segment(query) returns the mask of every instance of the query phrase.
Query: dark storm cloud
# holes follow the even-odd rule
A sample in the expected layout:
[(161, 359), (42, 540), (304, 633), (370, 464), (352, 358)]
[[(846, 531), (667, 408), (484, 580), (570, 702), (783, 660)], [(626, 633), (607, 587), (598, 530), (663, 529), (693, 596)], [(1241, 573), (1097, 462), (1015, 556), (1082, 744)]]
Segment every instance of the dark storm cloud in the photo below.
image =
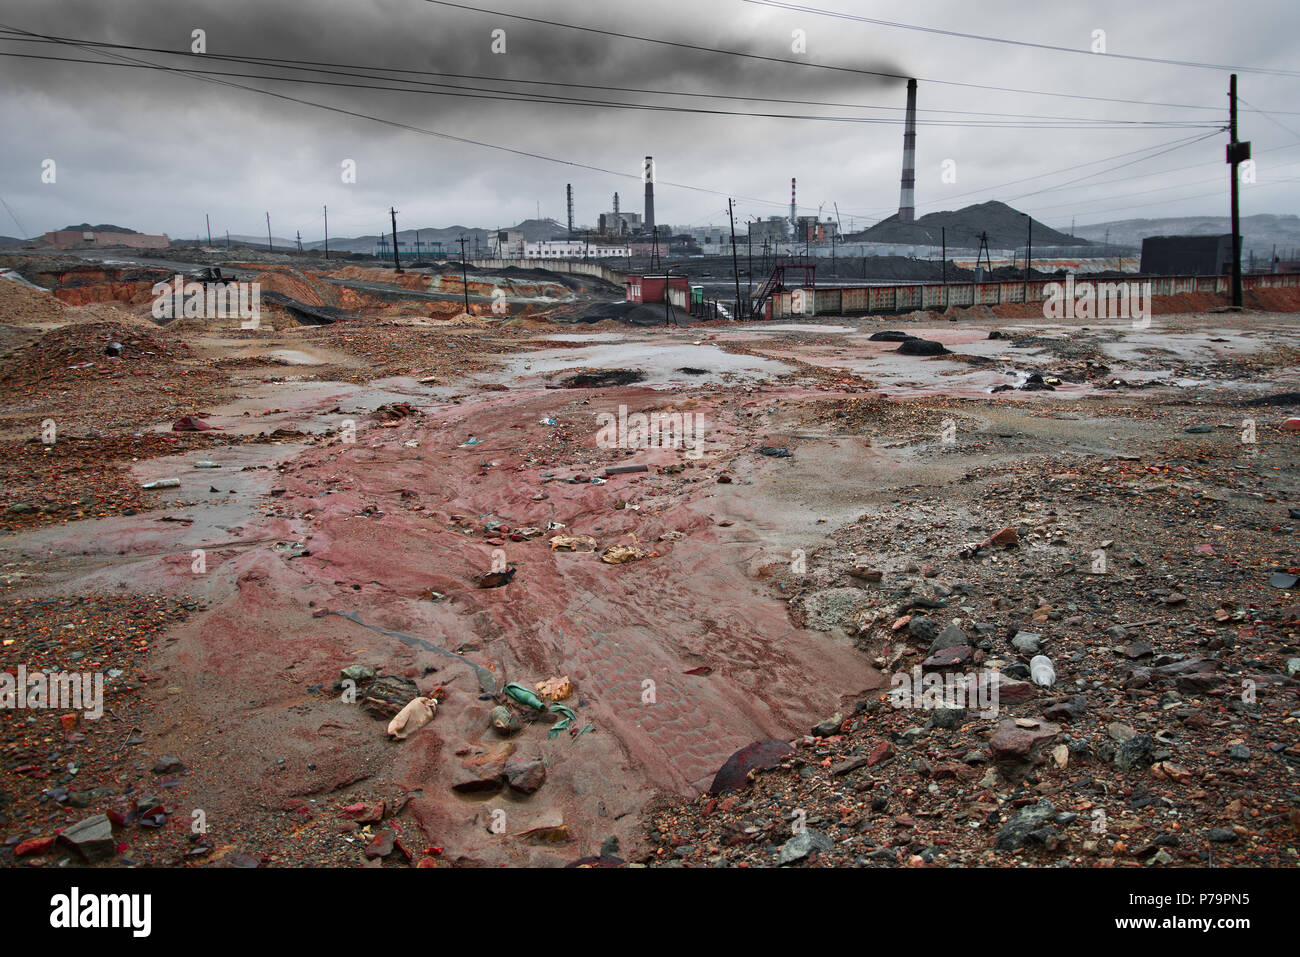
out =
[[(564, 183), (576, 185), (579, 221), (592, 222), (617, 188), (630, 208), (639, 208), (638, 164), (644, 154), (655, 154), (660, 173), (659, 219), (676, 224), (723, 222), (726, 197), (669, 187), (668, 182), (698, 185), (769, 202), (740, 201), (741, 216), (781, 213), (791, 176), (798, 176), (805, 213), (835, 204), (859, 223), (888, 214), (897, 204), (900, 127), (603, 109), (245, 80), (234, 81), (423, 128), (626, 173), (617, 177), (431, 137), (249, 92), (153, 71), (0, 58), (0, 121), (11, 131), (0, 148), (0, 192), (31, 233), (89, 219), (193, 237), (209, 211), (220, 230), (258, 234), (268, 209), (278, 232), (318, 237), (321, 204), (330, 204), (332, 232), (375, 232), (391, 203), (402, 211), (402, 224), (506, 225), (537, 213), (563, 218)], [(562, 29), (412, 0), (146, 0), (122, 5), (89, 0), (9, 0), (0, 21), (32, 32), (187, 50), (192, 29), (205, 29), (209, 54), (239, 54), (602, 86), (736, 94), (902, 107), (902, 81), (722, 56)], [(937, 79), (1222, 106), (1225, 78), (1219, 73), (1094, 60), (865, 26), (726, 0), (646, 4), (488, 0), (479, 7), (793, 60), (791, 30), (807, 32), (807, 60)], [(1106, 29), (1113, 48), (1148, 55), (1291, 66), (1281, 22), (1297, 20), (1287, 3), (1265, 3), (1237, 18), (1271, 17), (1278, 30), (1218, 29), (1210, 0), (1151, 8), (1111, 1), (1061, 9), (1046, 24), (1032, 1), (972, 6), (947, 0), (891, 16), (966, 30), (1086, 46), (1092, 28)], [(965, 192), (1170, 140), (1195, 131), (977, 130), (922, 126), (918, 146), (918, 198), (923, 212), (990, 198)], [(921, 108), (1104, 117), (1185, 118), (1189, 112), (1042, 98), (925, 84)], [(1068, 202), (1094, 221), (1122, 201), (1078, 190), (1024, 200), (1051, 222), (1069, 222)], [(1157, 170), (1204, 162), (1204, 168), (1115, 189), (1161, 187), (1203, 179), (1223, 150), (1221, 136), (1146, 167)], [(1250, 76), (1242, 83), (1258, 106), (1288, 109), (1295, 80)], [(689, 101), (703, 108), (858, 115), (852, 109), (706, 100)], [(1300, 140), (1255, 115), (1246, 130), (1273, 146)], [(1132, 216), (1218, 211), (1217, 199), (1133, 211)], [(548, 87), (551, 92), (609, 100), (654, 101), (635, 93)], [(125, 54), (155, 62), (239, 71), (213, 60), (173, 60), (149, 53)], [(3, 42), (0, 50), (84, 57), (82, 51)], [(1294, 209), (1294, 188), (1283, 184), (1260, 197)], [(58, 182), (44, 185), (38, 174), (45, 158), (58, 161)], [(505, 29), (507, 54), (492, 53), (490, 31)], [(505, 85), (496, 81), (428, 79), (483, 89)], [(343, 160), (357, 163), (356, 185), (339, 180)], [(959, 169), (956, 185), (939, 180), (945, 158)], [(1259, 158), (1272, 164), (1300, 158), (1283, 150)], [(1007, 199), (1051, 183), (1047, 180), (1004, 192)], [(1175, 190), (1132, 199), (1133, 204), (1181, 195)]]

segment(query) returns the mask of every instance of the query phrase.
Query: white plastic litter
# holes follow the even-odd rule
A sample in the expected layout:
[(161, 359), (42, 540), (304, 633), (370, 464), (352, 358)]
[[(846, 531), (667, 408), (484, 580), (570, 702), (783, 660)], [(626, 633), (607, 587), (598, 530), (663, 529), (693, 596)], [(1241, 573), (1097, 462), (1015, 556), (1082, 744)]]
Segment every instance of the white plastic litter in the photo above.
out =
[(432, 720), (437, 708), (437, 700), (426, 697), (417, 697), (409, 702), (389, 723), (387, 730), (389, 736), (398, 740), (404, 739)]
[(1038, 655), (1030, 660), (1030, 676), (1033, 682), (1043, 687), (1050, 687), (1055, 681), (1056, 677), (1053, 664), (1050, 658), (1044, 655)]

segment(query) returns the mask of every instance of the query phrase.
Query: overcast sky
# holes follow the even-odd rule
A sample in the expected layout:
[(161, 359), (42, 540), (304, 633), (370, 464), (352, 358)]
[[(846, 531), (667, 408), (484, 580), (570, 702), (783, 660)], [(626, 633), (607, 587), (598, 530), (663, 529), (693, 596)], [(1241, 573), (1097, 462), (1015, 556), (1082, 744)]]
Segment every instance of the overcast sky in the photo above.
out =
[[(657, 221), (682, 226), (726, 223), (726, 195), (737, 196), (737, 219), (788, 213), (790, 177), (798, 177), (800, 214), (839, 212), (846, 229), (872, 223), (898, 209), (905, 80), (711, 53), (518, 20), (510, 13), (693, 45), (918, 78), (917, 215), (997, 198), (1059, 228), (1136, 217), (1227, 214), (1225, 132), (1146, 160), (1143, 153), (1226, 125), (1228, 71), (1123, 60), (1119, 54), (1297, 73), (1300, 7), (1292, 0), (1045, 3), (1041, 0), (950, 0), (909, 4), (809, 0), (816, 9), (1088, 51), (1103, 30), (1107, 53), (1085, 55), (919, 32), (735, 0), (584, 0), (465, 0), (472, 10), (407, 0), (4, 0), (0, 25), (41, 34), (189, 52), (195, 29), (205, 30), (207, 57), (118, 50), (121, 57), (190, 69), (288, 75), (282, 70), (216, 60), (215, 55), (264, 57), (426, 72), (405, 77), (500, 96), (500, 91), (713, 110), (829, 116), (837, 120), (697, 114), (433, 95), (446, 87), (400, 92), (238, 78), (228, 81), (428, 130), (599, 168), (585, 169), (451, 140), (160, 70), (0, 56), (0, 234), (33, 234), (88, 220), (193, 239), (211, 213), (213, 234), (265, 234), (267, 210), (276, 235), (320, 239), (325, 203), (333, 236), (374, 233), (387, 226), (389, 205), (399, 209), (399, 227), (510, 225), (537, 214), (565, 220), (565, 183), (574, 185), (577, 222), (591, 224), (619, 190), (624, 210), (642, 211), (641, 157), (657, 158)], [(1239, 93), (1256, 110), (1283, 111), (1268, 118), (1243, 105), (1239, 135), (1254, 142), (1257, 182), (1243, 187), (1243, 214), (1300, 211), (1300, 77), (1242, 72)], [(67, 45), (2, 41), (0, 52), (97, 59), (103, 55)], [(1202, 127), (1041, 128), (1081, 120), (1199, 123)], [(1143, 101), (1130, 104), (977, 89), (955, 83)], [(612, 88), (823, 102), (833, 105), (655, 95)], [(316, 73), (299, 77), (392, 87), (393, 82)], [(958, 128), (953, 122), (1037, 124), (1040, 128)], [(356, 183), (341, 181), (345, 160), (355, 161)], [(41, 182), (44, 161), (54, 160), (55, 183)], [(494, 30), (504, 30), (505, 53), (492, 52)], [(506, 79), (586, 86), (518, 85)]]

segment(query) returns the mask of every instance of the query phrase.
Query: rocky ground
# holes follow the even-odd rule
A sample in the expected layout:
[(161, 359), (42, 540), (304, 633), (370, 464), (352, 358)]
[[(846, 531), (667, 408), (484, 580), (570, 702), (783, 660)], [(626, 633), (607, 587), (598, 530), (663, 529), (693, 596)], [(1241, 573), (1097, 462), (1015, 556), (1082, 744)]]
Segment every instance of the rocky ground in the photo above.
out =
[[(1090, 330), (985, 312), (744, 327), (719, 324), (654, 330), (550, 325), (526, 288), (517, 314), (432, 317), (369, 274), (357, 277), (384, 305), (366, 322), (307, 327), (273, 310), (260, 330), (186, 319), (158, 328), (140, 303), (72, 305), (3, 287), (0, 357), (0, 666), (103, 674), (103, 717), (50, 708), (9, 712), (0, 723), (0, 859), (9, 865), (384, 866), (635, 864), (686, 866), (1036, 864), (1294, 866), (1300, 803), (1294, 557), (1298, 388), (1291, 314), (1167, 313), (1144, 332), (1096, 323)], [(709, 425), (704, 450), (610, 448), (598, 441), (597, 413), (696, 414)], [(924, 674), (996, 676), (997, 699), (897, 707), (890, 683)], [(438, 701), (432, 721), (398, 741), (383, 732), (396, 711), (417, 694)], [(911, 357), (880, 330), (944, 342), (948, 355)], [(283, 288), (330, 303), (327, 278), (300, 271)], [(505, 683), (557, 694), (573, 686), (547, 711)], [(1038, 654), (1051, 659), (1055, 680), (1043, 687), (1028, 672)], [(186, 416), (214, 429), (174, 430)]]

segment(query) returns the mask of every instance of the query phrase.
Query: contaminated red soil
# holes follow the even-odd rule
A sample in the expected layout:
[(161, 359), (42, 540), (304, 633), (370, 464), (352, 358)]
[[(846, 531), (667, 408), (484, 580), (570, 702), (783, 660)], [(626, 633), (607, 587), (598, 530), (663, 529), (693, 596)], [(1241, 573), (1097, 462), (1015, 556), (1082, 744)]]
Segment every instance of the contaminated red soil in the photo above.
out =
[[(28, 867), (82, 862), (59, 831), (102, 812), (114, 825), (113, 866), (559, 866), (578, 860), (683, 865), (1042, 863), (1295, 863), (1297, 718), (1293, 592), (1269, 582), (1290, 565), (1296, 434), (1285, 429), (1297, 386), (1292, 315), (1170, 315), (1146, 330), (981, 318), (836, 319), (810, 331), (778, 324), (629, 331), (607, 323), (575, 330), (535, 321), (537, 288), (526, 288), (505, 314), (416, 322), (362, 320), (302, 328), (281, 317), (251, 332), (227, 321), (101, 327), (45, 310), (37, 330), (6, 313), (21, 335), (0, 366), (0, 435), (15, 459), (0, 477), (0, 666), (104, 674), (102, 718), (58, 708), (18, 711), (4, 720), (0, 861)], [(1053, 688), (1008, 683), (1000, 714), (935, 716), (889, 703), (890, 676), (920, 666), (1017, 674), (1029, 661), (1008, 640), (1024, 630), (1039, 633), (1058, 675)], [(689, 415), (707, 429), (702, 448), (611, 442), (601, 426), (639, 413)], [(762, 738), (792, 746), (737, 792), (707, 794), (728, 756)], [(346, 306), (347, 287), (288, 270), (266, 270), (266, 284), (299, 302)], [(384, 733), (393, 709), (419, 693), (440, 699), (434, 719), (402, 741)], [(956, 357), (910, 358), (867, 336), (886, 327), (944, 341)], [(567, 675), (566, 713), (540, 712), (504, 690)], [(624, 369), (643, 373), (630, 385), (563, 389), (569, 374)], [(933, 661), (935, 633), (955, 624), (964, 636), (952, 662)], [(1001, 831), (1046, 798), (1052, 813), (1004, 838)], [(366, 270), (346, 266), (328, 278), (378, 284)], [(217, 427), (207, 432), (171, 431), (180, 415)], [(504, 734), (492, 724), (496, 707), (523, 726)], [(1008, 526), (1016, 542), (972, 548)], [(392, 285), (387, 306), (420, 308)], [(1019, 389), (1035, 370), (1057, 386)]]

